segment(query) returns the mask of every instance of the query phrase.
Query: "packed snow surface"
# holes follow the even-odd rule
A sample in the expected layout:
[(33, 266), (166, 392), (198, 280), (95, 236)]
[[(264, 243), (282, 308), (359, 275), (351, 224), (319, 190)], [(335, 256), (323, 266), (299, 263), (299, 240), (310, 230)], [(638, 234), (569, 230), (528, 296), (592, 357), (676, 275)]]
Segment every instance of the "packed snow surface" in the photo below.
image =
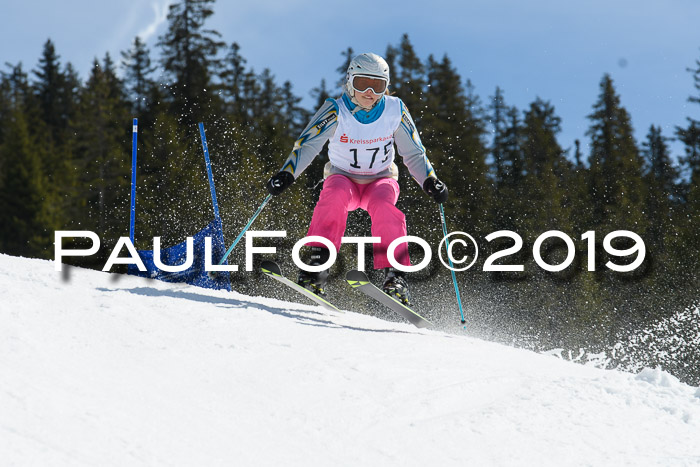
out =
[(411, 324), (389, 323), (357, 312), (333, 313), (319, 307), (73, 268), (66, 275), (55, 271), (53, 262), (0, 255), (0, 464), (12, 466), (247, 466), (365, 466), (528, 465), (545, 466), (700, 465), (700, 392), (659, 369), (646, 369), (637, 375), (594, 368), (465, 336), (415, 328)]

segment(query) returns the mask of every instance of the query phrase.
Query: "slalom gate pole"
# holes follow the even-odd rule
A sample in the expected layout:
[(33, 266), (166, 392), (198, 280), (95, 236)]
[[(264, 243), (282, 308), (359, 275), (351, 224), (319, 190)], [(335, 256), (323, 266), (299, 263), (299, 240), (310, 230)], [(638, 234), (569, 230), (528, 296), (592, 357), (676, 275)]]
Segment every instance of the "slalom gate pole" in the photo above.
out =
[(132, 162), (131, 185), (131, 196), (130, 219), (130, 226), (129, 237), (132, 244), (134, 244), (135, 228), (135, 214), (136, 180), (137, 158), (137, 142), (138, 120), (137, 118), (133, 118), (132, 133)]
[(247, 224), (234, 241), (232, 245), (228, 249), (223, 257), (219, 262), (219, 266), (225, 261), (234, 248), (244, 235), (250, 227), (254, 221), (261, 212), (265, 206), (270, 200), (272, 198), (272, 194), (268, 194), (252, 217), (250, 219)]
[(466, 323), (465, 319), (459, 290), (453, 265), (452, 260), (449, 254), (449, 241), (447, 238), (447, 229), (446, 222), (443, 205), (439, 204), (440, 215), (441, 219), (443, 234), (445, 239), (446, 249), (448, 253), (448, 261), (451, 269), (451, 273), (456, 295), (457, 302), (459, 307), (460, 315), (462, 324)]
[[(223, 226), (221, 218), (217, 199), (212, 170), (204, 127), (203, 122), (198, 123), (200, 134), (205, 161), (211, 196), (215, 219), (215, 225), (218, 230), (218, 234), (222, 247), (225, 243), (223, 235)], [(212, 279), (216, 279), (217, 273), (211, 272), (207, 275)], [(218, 264), (220, 265), (224, 263), (228, 255), (228, 251)]]
[(221, 222), (219, 208), (215, 188), (211, 164), (209, 154), (207, 142), (205, 134), (204, 126), (202, 122), (199, 123), (199, 128), (202, 144), (205, 160), (206, 167), (210, 189), (215, 218), (216, 221), (221, 228)]

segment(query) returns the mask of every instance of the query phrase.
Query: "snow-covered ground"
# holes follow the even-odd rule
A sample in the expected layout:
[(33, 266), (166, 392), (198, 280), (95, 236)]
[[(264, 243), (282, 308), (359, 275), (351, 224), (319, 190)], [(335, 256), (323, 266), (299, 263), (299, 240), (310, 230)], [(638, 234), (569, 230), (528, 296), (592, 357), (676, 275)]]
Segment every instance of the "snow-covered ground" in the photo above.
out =
[(0, 255), (0, 466), (128, 466), (132, 465), (239, 466), (297, 466), (596, 465), (700, 465), (700, 390), (683, 384), (661, 370), (647, 369), (636, 375), (594, 368), (479, 340), (387, 322), (357, 313), (332, 314), (314, 306), (170, 284), (125, 276), (72, 268), (67, 281), (51, 262)]

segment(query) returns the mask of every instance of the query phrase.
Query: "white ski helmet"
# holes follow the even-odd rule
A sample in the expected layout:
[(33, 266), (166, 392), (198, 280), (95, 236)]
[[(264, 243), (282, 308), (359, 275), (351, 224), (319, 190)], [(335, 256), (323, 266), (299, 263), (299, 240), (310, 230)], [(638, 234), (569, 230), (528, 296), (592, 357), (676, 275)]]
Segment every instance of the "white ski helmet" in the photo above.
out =
[(389, 66), (385, 60), (380, 56), (373, 53), (364, 53), (354, 57), (351, 61), (348, 67), (346, 77), (346, 89), (349, 96), (354, 98), (354, 93), (353, 80), (355, 76), (364, 76), (386, 80), (386, 87), (388, 87), (390, 81)]

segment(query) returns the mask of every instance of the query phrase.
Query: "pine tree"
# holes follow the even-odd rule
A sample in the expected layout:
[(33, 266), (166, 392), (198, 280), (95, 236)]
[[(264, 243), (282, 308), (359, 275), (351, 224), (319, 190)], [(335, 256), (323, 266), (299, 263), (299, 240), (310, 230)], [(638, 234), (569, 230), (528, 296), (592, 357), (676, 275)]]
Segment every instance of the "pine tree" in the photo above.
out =
[(591, 137), (591, 153), (589, 159), (589, 186), (592, 203), (591, 219), (594, 225), (600, 227), (600, 231), (626, 229), (640, 232), (644, 231), (642, 168), (642, 162), (633, 135), (633, 130), (629, 114), (621, 104), (620, 99), (614, 88), (612, 79), (606, 74), (601, 81), (599, 97), (593, 108), (594, 112), (587, 117), (593, 122), (586, 134)]
[(505, 180), (504, 145), (504, 136), (507, 125), (506, 116), (509, 108), (506, 106), (503, 92), (500, 87), (496, 87), (495, 95), (490, 98), (490, 104), (488, 107), (489, 114), (488, 115), (492, 128), (493, 140), (491, 148), (491, 152), (493, 159), (494, 173), (493, 175), (497, 184), (501, 183)]
[(0, 160), (2, 167), (0, 171), (0, 252), (21, 256), (50, 258), (53, 253), (50, 248), (53, 238), (52, 226), (47, 224), (47, 214), (50, 206), (46, 190), (46, 179), (43, 175), (40, 159), (32, 146), (29, 130), (21, 108), (16, 101), (12, 109), (0, 119), (0, 130), (4, 135), (3, 142), (0, 146)]
[(220, 48), (226, 44), (218, 40), (220, 34), (216, 31), (204, 28), (205, 22), (213, 13), (211, 6), (215, 0), (184, 0), (170, 6), (168, 16), (168, 30), (159, 39), (158, 45), (161, 49), (161, 57), (160, 61), (171, 84), (168, 99), (172, 105), (172, 110), (183, 122), (190, 133), (196, 134), (196, 123), (204, 120), (208, 113), (220, 111), (221, 103), (215, 90), (212, 78), (220, 72), (221, 62), (217, 56)]
[[(682, 169), (683, 179), (679, 186), (681, 198), (675, 210), (674, 219), (674, 227), (678, 234), (667, 238), (668, 249), (672, 254), (672, 258), (668, 263), (673, 265), (675, 270), (673, 276), (678, 286), (687, 285), (687, 291), (697, 290), (699, 281), (697, 271), (698, 258), (697, 253), (700, 249), (700, 234), (698, 234), (700, 223), (700, 121), (688, 116), (686, 127), (676, 127), (676, 136), (684, 145), (684, 156), (679, 158)], [(700, 104), (700, 60), (696, 60), (694, 68), (687, 69), (692, 73), (696, 94), (689, 97), (688, 101), (695, 104)], [(685, 299), (693, 299), (693, 292), (687, 293)]]
[(425, 108), (425, 100), (423, 95), (426, 85), (425, 67), (416, 53), (409, 39), (408, 34), (404, 34), (398, 47), (396, 56), (394, 69), (390, 70), (393, 91), (397, 97), (401, 98), (410, 111), (417, 126), (421, 127), (420, 121), (424, 114)]
[(352, 47), (348, 47), (345, 51), (341, 52), (341, 56), (343, 57), (343, 62), (336, 70), (339, 75), (339, 79), (336, 83), (337, 91), (338, 96), (342, 95), (345, 91), (345, 87), (347, 76), (347, 71), (351, 61), (355, 57), (355, 53)]
[(472, 136), (478, 135), (479, 147), (475, 152), (473, 157), (479, 157), (483, 159), (483, 164), (480, 176), (483, 183), (483, 190), (475, 190), (475, 195), (479, 199), (480, 211), (479, 215), (481, 219), (478, 223), (483, 228), (489, 231), (493, 231), (493, 219), (491, 215), (493, 203), (493, 182), (489, 175), (490, 170), (486, 161), (489, 153), (487, 136), (487, 112), (480, 99), (471, 80), (467, 79), (465, 83), (465, 104), (467, 111), (465, 125), (472, 129), (471, 132)]
[(430, 152), (429, 156), (439, 176), (447, 185), (454, 202), (450, 203), (450, 211), (454, 216), (458, 225), (469, 225), (472, 232), (481, 231), (485, 226), (485, 214), (489, 207), (489, 192), (486, 176), (486, 149), (484, 139), (485, 129), (482, 123), (471, 110), (477, 103), (468, 101), (459, 75), (446, 54), (439, 63), (431, 55), (428, 59), (426, 104), (430, 111), (425, 114), (421, 124), (423, 142)]
[(678, 187), (680, 200), (673, 208), (673, 235), (666, 235), (666, 243), (670, 258), (666, 261), (666, 265), (673, 266), (673, 273), (668, 274), (676, 287), (681, 288), (685, 287), (685, 301), (694, 299), (692, 290), (697, 290), (700, 285), (698, 273), (698, 258), (697, 253), (700, 249), (700, 122), (690, 119), (687, 128), (677, 129), (677, 137), (685, 144), (685, 157), (679, 157), (684, 176)]
[[(17, 111), (23, 114), (39, 114), (38, 105), (29, 84), (27, 74), (23, 69), (21, 62), (15, 66), (7, 65), (10, 69), (10, 72), (0, 71), (0, 119), (9, 121), (16, 118)], [(0, 146), (4, 143), (6, 139), (10, 139), (12, 134), (5, 131), (0, 131)], [(3, 166), (3, 162), (0, 158), (0, 170)], [(26, 124), (26, 116), (24, 120)]]
[[(587, 187), (589, 195), (590, 208), (577, 214), (586, 220), (581, 223), (587, 231), (596, 231), (598, 244), (611, 231), (628, 230), (644, 237), (648, 229), (645, 200), (646, 196), (642, 172), (643, 162), (633, 136), (633, 130), (630, 117), (616, 92), (611, 78), (606, 73), (600, 83), (600, 94), (588, 118), (592, 122), (587, 134), (591, 138)], [(632, 272), (624, 273), (611, 271), (604, 266), (607, 260), (603, 249), (598, 246), (598, 266), (595, 273), (591, 273), (595, 278), (605, 299), (611, 303), (619, 303), (615, 308), (608, 306), (601, 310), (601, 319), (606, 319), (605, 328), (614, 330), (629, 325), (651, 311), (644, 302), (633, 303), (640, 294), (640, 288), (648, 289), (657, 277), (645, 274), (658, 257), (658, 251), (647, 251), (647, 259), (643, 265)], [(629, 248), (631, 241), (620, 239), (612, 244), (619, 249)], [(644, 286), (631, 280), (644, 279)], [(606, 257), (619, 264), (621, 259)], [(627, 294), (631, 295), (625, 302), (622, 298)]]
[(245, 122), (245, 106), (243, 90), (245, 78), (245, 67), (246, 59), (240, 55), (240, 45), (235, 42), (232, 43), (224, 61), (224, 66), (221, 74), (222, 88), (225, 104), (226, 113), (233, 119), (241, 123)]
[(53, 42), (49, 39), (45, 44), (38, 66), (33, 72), (36, 79), (32, 82), (32, 88), (40, 109), (40, 117), (50, 134), (52, 143), (58, 146), (63, 145), (70, 136), (68, 130), (70, 120), (74, 118), (78, 91), (81, 85), (79, 77), (72, 64), (68, 63), (61, 69), (60, 57), (56, 52)]
[(576, 150), (575, 148), (574, 158), (575, 164), (577, 168), (582, 168), (583, 166), (583, 162), (582, 153), (580, 147), (580, 141), (581, 140), (577, 139), (574, 141)]
[[(680, 162), (684, 165), (688, 175), (688, 179), (686, 197), (691, 190), (696, 190), (700, 185), (700, 121), (695, 121), (688, 117), (688, 126), (685, 128), (677, 128), (676, 133), (677, 137), (685, 145), (685, 156), (680, 158)], [(696, 200), (700, 199), (699, 193), (694, 197)]]
[(544, 101), (538, 97), (525, 112), (524, 123), (524, 165), (526, 173), (539, 176), (548, 171), (554, 171), (561, 170), (561, 166), (565, 161), (562, 156), (564, 152), (557, 141), (556, 136), (561, 130), (561, 120), (555, 113), (554, 107), (548, 102)]
[[(67, 62), (64, 67), (63, 78), (63, 93), (65, 97), (63, 108), (67, 117), (66, 127), (67, 133), (70, 128), (70, 123), (72, 119), (74, 119), (77, 112), (79, 98), (79, 94), (82, 87), (82, 82), (77, 71), (71, 63)], [(67, 137), (71, 137), (70, 132)]]
[(523, 213), (526, 217), (524, 234), (533, 238), (543, 232), (553, 229), (570, 231), (570, 214), (566, 209), (568, 188), (562, 183), (572, 168), (556, 138), (557, 133), (561, 131), (561, 120), (555, 113), (554, 106), (538, 97), (525, 112), (522, 131), (523, 141), (523, 164), (525, 175), (524, 183), (528, 202)]
[[(0, 156), (0, 169), (4, 166), (11, 167), (15, 164), (25, 162), (16, 160), (9, 148), (16, 148), (20, 156), (26, 152), (32, 152), (26, 155), (26, 169), (29, 175), (22, 174), (21, 179), (27, 180), (29, 192), (40, 191), (41, 202), (35, 211), (29, 210), (25, 216), (34, 216), (41, 228), (35, 232), (36, 237), (30, 241), (28, 253), (37, 256), (50, 257), (48, 250), (44, 250), (50, 243), (54, 230), (65, 224), (64, 204), (60, 199), (59, 195), (64, 188), (63, 184), (59, 184), (67, 174), (67, 166), (62, 157), (66, 150), (54, 144), (51, 129), (43, 120), (41, 106), (35, 88), (29, 84), (28, 76), (22, 69), (21, 65), (17, 65), (8, 73), (2, 73), (2, 104), (0, 110), (0, 119), (10, 122), (9, 127), (17, 129), (19, 141), (15, 141), (15, 131), (0, 131), (0, 145), (4, 145), (6, 149), (5, 156)], [(38, 169), (34, 168), (38, 160)], [(25, 139), (24, 131), (28, 133)], [(9, 160), (3, 162), (3, 157)]]
[[(389, 44), (386, 49), (384, 56), (384, 58), (388, 65), (389, 65), (390, 73), (392, 73), (397, 69), (396, 62), (399, 52), (398, 48)], [(393, 81), (393, 74), (392, 79)]]
[(255, 72), (252, 68), (244, 74), (243, 81), (243, 95), (242, 99), (245, 116), (246, 126), (252, 129), (256, 124), (255, 120), (258, 113), (257, 99), (262, 91), (262, 88)]
[(40, 105), (42, 119), (49, 129), (54, 141), (58, 142), (62, 140), (64, 131), (67, 127), (70, 116), (66, 112), (66, 102), (74, 96), (66, 95), (64, 87), (65, 81), (63, 74), (60, 69), (59, 57), (50, 38), (44, 45), (43, 54), (39, 61), (39, 68), (33, 72), (37, 79), (33, 86)]
[(276, 85), (274, 76), (267, 67), (257, 78), (258, 85), (254, 88), (258, 90), (251, 105), (252, 113), (252, 123), (253, 133), (250, 137), (256, 140), (258, 158), (267, 172), (278, 169), (281, 164), (281, 154), (285, 154), (291, 147), (293, 137), (286, 127), (289, 116), (285, 115), (284, 106), (290, 103), (283, 100), (283, 90)]
[(566, 188), (565, 206), (569, 209), (572, 232), (580, 235), (591, 228), (588, 220), (589, 216), (586, 213), (590, 210), (591, 202), (587, 183), (589, 179), (588, 171), (584, 165), (582, 152), (581, 151), (580, 142), (577, 138), (575, 141), (574, 164), (570, 171), (564, 171), (562, 183)]
[(139, 36), (135, 36), (132, 47), (129, 51), (122, 51), (122, 66), (124, 70), (124, 84), (128, 98), (132, 104), (130, 109), (134, 115), (140, 118), (149, 110), (152, 104), (149, 99), (152, 95), (155, 82), (149, 77), (157, 68), (151, 64), (150, 52)]
[(80, 162), (81, 191), (79, 198), (81, 204), (88, 214), (84, 227), (97, 232), (105, 244), (111, 244), (128, 229), (128, 201), (130, 174), (129, 144), (131, 132), (131, 121), (121, 82), (116, 76), (112, 60), (107, 53), (101, 64), (95, 58), (91, 73), (80, 96), (79, 112), (74, 129), (77, 135), (76, 150)]
[(77, 182), (73, 149), (74, 137), (69, 127), (70, 121), (75, 118), (77, 98), (80, 86), (78, 75), (69, 63), (63, 71), (53, 44), (49, 39), (45, 44), (38, 68), (33, 73), (37, 79), (32, 84), (33, 93), (39, 109), (38, 116), (31, 110), (26, 113), (35, 150), (42, 162), (42, 170), (46, 176), (46, 194), (51, 206), (51, 219), (46, 220), (53, 225), (68, 225), (77, 223), (75, 210), (72, 206)]
[(257, 104), (254, 116), (256, 117), (256, 120), (267, 117), (272, 125), (279, 123), (282, 118), (281, 114), (282, 106), (280, 89), (276, 85), (274, 76), (269, 68), (265, 68), (258, 78), (260, 85), (260, 92), (257, 99)]
[[(681, 162), (685, 167), (688, 172), (688, 182), (686, 186), (686, 194), (692, 206), (700, 207), (700, 120), (696, 120), (688, 116), (687, 120), (688, 124), (686, 128), (676, 127), (676, 134), (678, 138), (685, 145), (685, 157), (681, 158)], [(691, 95), (687, 100), (692, 103), (700, 104), (700, 60), (696, 60), (696, 68), (688, 68), (688, 71), (692, 73), (696, 95)]]
[(524, 174), (522, 125), (519, 110), (506, 104), (502, 90), (497, 88), (495, 94), (491, 99), (488, 116), (491, 122), (493, 137), (491, 148), (493, 159), (493, 188), (494, 196), (492, 217), (494, 228), (517, 231), (521, 230), (521, 203), (525, 202), (524, 193), (524, 188), (522, 184)]
[(518, 186), (523, 179), (524, 173), (523, 139), (522, 124), (520, 117), (520, 112), (515, 106), (507, 108), (506, 115), (506, 127), (504, 133), (503, 143), (504, 151), (503, 155), (504, 175), (504, 181), (507, 185), (514, 186)]
[(662, 135), (662, 127), (651, 125), (647, 135), (647, 139), (643, 144), (643, 148), (642, 153), (646, 161), (646, 174), (651, 176), (658, 184), (660, 198), (670, 199), (674, 195), (678, 173), (671, 160), (668, 144), (669, 138)]
[(672, 164), (667, 143), (668, 139), (662, 135), (661, 127), (651, 125), (642, 151), (646, 162), (645, 179), (647, 186), (647, 198), (646, 202), (648, 212), (647, 216), (650, 228), (648, 237), (656, 249), (663, 251), (664, 247), (664, 237), (669, 233), (673, 200), (676, 196), (676, 180), (678, 176), (678, 172)]
[[(521, 113), (515, 106), (507, 107), (506, 114), (506, 126), (503, 137), (503, 159), (504, 181), (502, 189), (511, 189), (518, 201), (513, 204), (514, 207), (525, 200), (524, 180), (525, 176), (524, 136), (524, 129), (521, 117)], [(521, 230), (522, 220), (521, 215), (517, 215), (512, 218), (517, 219), (518, 230)]]
[(313, 88), (310, 93), (311, 96), (315, 103), (314, 109), (320, 108), (328, 98), (330, 98), (329, 90), (327, 89), (326, 80), (322, 79), (318, 87)]
[(282, 105), (282, 112), (284, 123), (284, 130), (287, 136), (293, 138), (297, 136), (305, 127), (312, 114), (305, 110), (299, 105), (302, 100), (302, 98), (294, 94), (292, 85), (290, 81), (285, 81), (280, 89)]

